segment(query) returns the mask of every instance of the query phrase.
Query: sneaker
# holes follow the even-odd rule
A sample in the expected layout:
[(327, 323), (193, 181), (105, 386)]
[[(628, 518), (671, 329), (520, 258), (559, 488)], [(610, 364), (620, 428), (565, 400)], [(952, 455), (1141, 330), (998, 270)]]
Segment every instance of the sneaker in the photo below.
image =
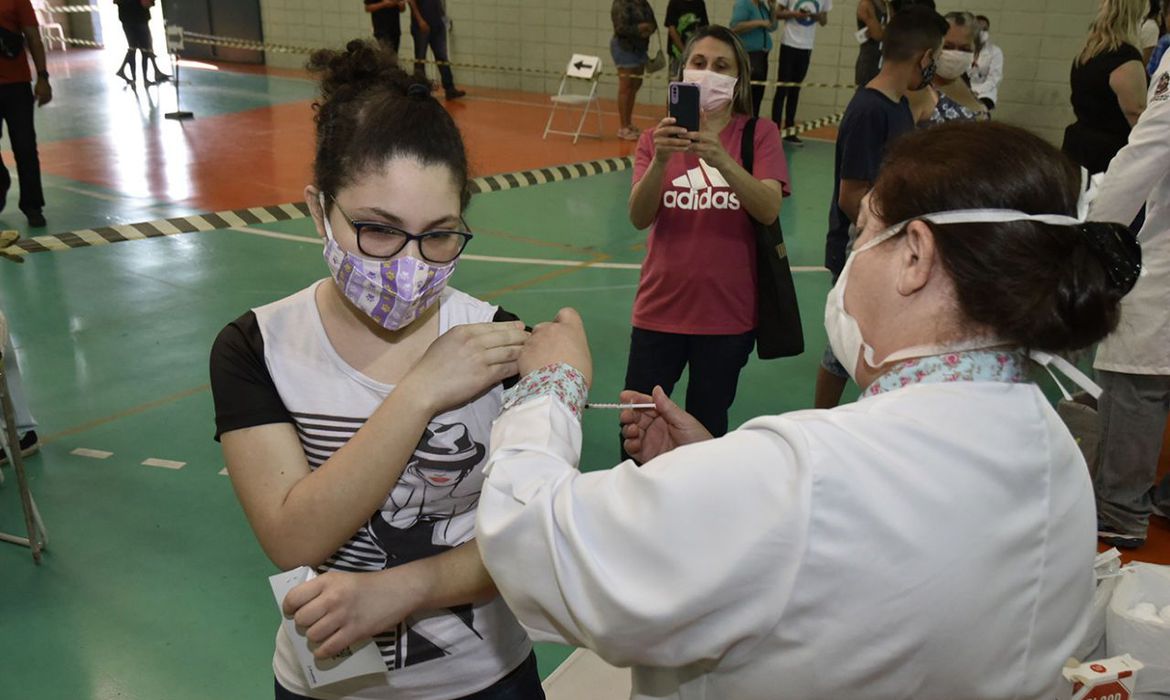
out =
[(783, 141), (790, 144), (797, 146), (804, 146), (804, 141), (795, 135), (791, 135), (784, 137)]
[(464, 90), (456, 89), (453, 88), (445, 91), (445, 100), (456, 100), (463, 97), (467, 94)]
[(617, 132), (617, 136), (619, 139), (626, 140), (635, 141), (639, 139), (641, 132), (639, 129), (632, 127), (623, 127)]
[[(21, 455), (23, 457), (29, 456), (35, 453), (39, 450), (40, 445), (38, 436), (35, 430), (30, 430), (19, 437), (19, 443)], [(9, 463), (9, 456), (5, 450), (0, 449), (0, 465)]]
[(37, 228), (42, 228), (47, 226), (47, 222), (41, 209), (37, 209), (35, 210), (31, 210), (25, 213), (30, 227)]
[(1097, 534), (1099, 541), (1107, 545), (1115, 547), (1119, 549), (1130, 550), (1137, 549), (1145, 545), (1146, 540), (1145, 536), (1129, 535), (1117, 532), (1113, 529), (1099, 524)]

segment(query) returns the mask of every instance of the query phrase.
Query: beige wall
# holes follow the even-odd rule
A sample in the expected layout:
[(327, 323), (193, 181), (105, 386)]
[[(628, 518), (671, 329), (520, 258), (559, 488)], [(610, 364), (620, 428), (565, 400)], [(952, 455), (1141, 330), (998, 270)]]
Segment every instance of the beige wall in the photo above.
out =
[[(1068, 101), (1068, 71), (1097, 5), (1097, 0), (941, 0), (939, 11), (965, 9), (991, 18), (993, 38), (1005, 51), (1005, 77), (1000, 93), (998, 118), (1031, 128), (1056, 143), (1072, 117)], [(450, 40), (452, 61), (518, 68), (563, 69), (571, 52), (599, 54), (609, 66), (610, 3), (605, 0), (448, 0), (448, 10), (455, 27)], [(350, 37), (369, 35), (370, 23), (360, 0), (262, 0), (264, 34), (269, 42), (337, 46)], [(839, 0), (831, 14), (829, 24), (819, 30), (808, 82), (851, 83), (857, 48), (854, 36), (856, 0)], [(461, 84), (543, 92), (555, 91), (556, 79), (457, 68), (456, 79)], [(843, 110), (852, 92), (845, 89), (810, 88), (803, 91), (799, 120), (812, 119)], [(666, 78), (660, 75), (647, 80), (639, 100), (653, 104), (664, 103)], [(707, 0), (711, 20), (725, 23), (731, 15), (732, 0)], [(286, 67), (302, 66), (304, 56), (269, 53), (269, 64)], [(402, 56), (410, 55), (412, 44), (405, 15)], [(651, 0), (661, 22), (667, 0)], [(615, 89), (611, 73), (604, 90), (610, 97)], [(775, 75), (775, 50), (771, 77)]]

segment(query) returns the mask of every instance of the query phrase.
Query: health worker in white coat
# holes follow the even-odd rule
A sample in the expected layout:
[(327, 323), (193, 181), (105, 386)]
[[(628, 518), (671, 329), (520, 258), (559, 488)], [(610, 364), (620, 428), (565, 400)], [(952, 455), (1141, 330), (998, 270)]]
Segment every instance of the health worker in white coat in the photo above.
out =
[(1170, 479), (1153, 486), (1170, 408), (1170, 53), (1166, 54), (1152, 77), (1146, 108), (1130, 134), (1128, 143), (1111, 161), (1089, 219), (1124, 223), (1133, 220), (1144, 202), (1147, 216), (1139, 235), (1145, 272), (1132, 293), (1124, 299), (1119, 327), (1099, 347), (1094, 365), (1104, 392), (1099, 405), (1102, 428), (1100, 461), (1094, 478), (1101, 540), (1126, 549), (1144, 545), (1151, 511), (1170, 516)]
[[(656, 409), (622, 414), (627, 451), (646, 462), (580, 474), (580, 412), (591, 375), (591, 360), (581, 320), (571, 309), (534, 331), (520, 358), (521, 379), (495, 424), (476, 526), (482, 557), (504, 599), (533, 637), (588, 647), (612, 664), (631, 667), (634, 699), (763, 700), (822, 698), (1004, 698), (1052, 700), (1060, 686), (1061, 668), (1081, 638), (1093, 588), (1094, 506), (1087, 467), (1071, 436), (1030, 376), (1027, 348), (1037, 358), (1090, 346), (1115, 327), (1120, 299), (1137, 277), (1136, 243), (1124, 226), (1081, 224), (1077, 218), (1080, 172), (1051, 145), (1019, 128), (993, 124), (953, 124), (906, 136), (894, 145), (863, 209), (860, 239), (827, 303), (826, 325), (834, 351), (865, 390), (856, 404), (754, 419), (721, 439), (708, 439), (700, 424), (655, 390)], [(652, 398), (623, 391), (625, 401)]]

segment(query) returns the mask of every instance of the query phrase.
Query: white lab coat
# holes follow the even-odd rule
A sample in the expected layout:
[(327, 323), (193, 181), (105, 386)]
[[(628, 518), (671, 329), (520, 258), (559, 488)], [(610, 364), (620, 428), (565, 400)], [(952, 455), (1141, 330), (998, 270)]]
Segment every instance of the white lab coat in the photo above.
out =
[(677, 449), (639, 468), (627, 462), (605, 471), (577, 472), (581, 427), (564, 406), (546, 395), (505, 411), (494, 426), (486, 481), (478, 511), (478, 542), (485, 563), (505, 600), (534, 639), (586, 646), (614, 665), (633, 667), (633, 698), (695, 700), (1008, 698), (1050, 700), (1058, 695), (1060, 670), (1083, 634), (1094, 584), (1095, 510), (1087, 468), (1069, 433), (1038, 389), (1031, 384), (953, 383), (914, 385), (829, 411), (809, 411), (756, 419), (723, 438)]
[(987, 98), (998, 105), (998, 88), (1003, 78), (1004, 62), (1004, 55), (1002, 49), (993, 43), (988, 43), (980, 52), (968, 74), (973, 94), (980, 99)]
[(1122, 301), (1119, 328), (1099, 345), (1095, 369), (1134, 374), (1170, 375), (1170, 55), (1169, 51), (1163, 58), (1153, 77), (1146, 109), (1131, 132), (1128, 144), (1112, 159), (1089, 215), (1090, 220), (1129, 224), (1137, 215), (1143, 203), (1147, 206), (1145, 223), (1139, 235), (1143, 260), (1143, 274), (1134, 288)]

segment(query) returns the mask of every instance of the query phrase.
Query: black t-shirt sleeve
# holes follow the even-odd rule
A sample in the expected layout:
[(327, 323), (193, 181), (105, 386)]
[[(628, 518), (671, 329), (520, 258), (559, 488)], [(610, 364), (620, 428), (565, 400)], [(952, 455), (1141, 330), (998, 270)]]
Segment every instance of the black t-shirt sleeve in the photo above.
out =
[(867, 105), (865, 110), (858, 113), (845, 134), (838, 134), (842, 138), (840, 179), (872, 182), (876, 179), (887, 145), (889, 117), (879, 104)]
[[(499, 306), (493, 318), (493, 322), (504, 322), (517, 321), (522, 320), (517, 316)], [(514, 376), (507, 378), (500, 383), (504, 389), (508, 389), (517, 384), (520, 378), (518, 374)], [(531, 332), (532, 328), (526, 325), (525, 329)]]
[(264, 341), (255, 314), (250, 311), (228, 325), (219, 333), (212, 347), (210, 359), (210, 375), (216, 422), (215, 440), (219, 440), (224, 433), (239, 429), (274, 423), (293, 423), (292, 417), (283, 403), (265, 362)]
[(680, 4), (679, 0), (671, 0), (668, 5), (665, 17), (664, 24), (665, 27), (673, 27), (677, 28), (680, 14), (681, 14), (679, 6)]

